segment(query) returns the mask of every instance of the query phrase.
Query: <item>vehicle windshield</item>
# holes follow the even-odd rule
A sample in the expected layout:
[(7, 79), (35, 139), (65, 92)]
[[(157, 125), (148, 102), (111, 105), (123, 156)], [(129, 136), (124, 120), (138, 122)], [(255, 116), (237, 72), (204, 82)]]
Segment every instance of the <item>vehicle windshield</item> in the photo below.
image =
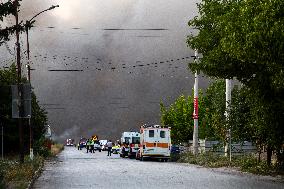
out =
[(81, 137), (80, 142), (86, 142), (88, 140), (86, 138), (82, 138)]
[(130, 137), (125, 137), (125, 143), (128, 144), (130, 143)]
[(132, 143), (137, 144), (141, 143), (140, 142), (140, 137), (132, 137)]
[(101, 143), (97, 140), (96, 142), (95, 140), (95, 144), (101, 145), (99, 144)]

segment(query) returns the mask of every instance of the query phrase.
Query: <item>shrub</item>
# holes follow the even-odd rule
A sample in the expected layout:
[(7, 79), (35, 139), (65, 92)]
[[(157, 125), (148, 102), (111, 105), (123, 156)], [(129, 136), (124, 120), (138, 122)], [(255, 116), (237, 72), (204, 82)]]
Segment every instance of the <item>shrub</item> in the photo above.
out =
[(34, 150), (36, 154), (40, 156), (47, 157), (51, 156), (51, 153), (49, 149), (48, 148), (46, 140), (43, 136), (42, 138), (41, 138), (37, 141), (34, 143)]
[(228, 166), (230, 165), (229, 158), (216, 154), (212, 153), (212, 152), (200, 154), (196, 155), (196, 156), (189, 152), (189, 153), (182, 154), (180, 159), (179, 162), (184, 162), (192, 164), (197, 164), (202, 166), (211, 167), (219, 167)]
[(173, 162), (177, 162), (180, 158), (180, 154), (171, 154), (170, 157), (170, 161)]
[(43, 165), (44, 159), (43, 157), (39, 156), (35, 156), (34, 160), (30, 160), (29, 157), (25, 157), (25, 161), (22, 165), (17, 161), (15, 159), (0, 161), (0, 188), (7, 188), (5, 187), (12, 188), (25, 188), (27, 187), (29, 182), (32, 178), (33, 177), (35, 172)]
[(258, 162), (258, 160), (254, 155), (250, 155), (236, 156), (232, 157), (232, 161), (230, 163), (229, 157), (225, 157), (225, 156), (210, 152), (201, 154), (195, 155), (189, 152), (190, 153), (185, 153), (181, 155), (178, 161), (179, 162), (194, 164), (200, 165), (202, 166), (215, 168), (216, 167), (235, 167), (240, 168), (241, 171), (248, 172), (256, 174), (269, 175), (273, 175), (282, 174), (283, 176), (283, 171), (277, 165), (268, 166), (266, 162), (267, 161), (262, 161)]

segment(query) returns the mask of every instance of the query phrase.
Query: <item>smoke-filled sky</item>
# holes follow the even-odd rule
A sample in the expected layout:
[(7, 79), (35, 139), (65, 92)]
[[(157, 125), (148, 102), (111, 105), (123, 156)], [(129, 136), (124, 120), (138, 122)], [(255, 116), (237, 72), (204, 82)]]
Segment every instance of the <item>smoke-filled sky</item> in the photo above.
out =
[[(46, 108), (51, 126), (56, 138), (61, 141), (67, 138), (77, 138), (81, 136), (88, 137), (96, 133), (101, 138), (119, 139), (121, 131), (138, 130), (141, 123), (160, 123), (160, 116), (159, 103), (162, 99), (167, 105), (181, 94), (191, 94), (194, 82), (194, 76), (187, 68), (187, 64), (192, 61), (193, 51), (186, 46), (186, 36), (194, 31), (188, 27), (187, 22), (193, 17), (198, 15), (196, 6), (197, 0), (64, 0), (23, 0), (20, 15), (21, 20), (27, 20), (40, 11), (45, 9), (52, 5), (59, 5), (60, 7), (44, 13), (37, 17), (35, 25), (30, 32), (30, 53), (33, 70), (31, 80), (35, 92), (41, 105)], [(9, 66), (14, 59), (14, 40), (0, 47), (0, 66)], [(22, 63), (26, 65), (26, 39), (24, 34), (21, 34)], [(200, 87), (206, 87), (208, 79), (200, 78)], [(13, 17), (6, 19), (7, 24), (15, 23)]]

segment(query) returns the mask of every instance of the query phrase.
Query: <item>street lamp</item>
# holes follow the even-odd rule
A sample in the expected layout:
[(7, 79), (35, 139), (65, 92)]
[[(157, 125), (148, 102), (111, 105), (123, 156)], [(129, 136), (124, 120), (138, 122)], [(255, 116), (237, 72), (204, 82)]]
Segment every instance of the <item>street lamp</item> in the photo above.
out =
[(29, 20), (26, 21), (26, 25), (25, 26), (26, 31), (27, 47), (27, 56), (28, 60), (27, 64), (28, 76), (28, 80), (30, 83), (30, 71), (29, 56), (30, 51), (29, 48), (29, 33), (28, 33), (30, 28), (31, 28), (33, 23), (35, 22), (34, 18), (35, 18), (44, 12), (54, 9), (57, 7), (59, 7), (59, 5), (53, 5), (47, 9), (44, 10), (40, 12), (34, 16)]
[[(29, 30), (32, 26), (32, 25), (35, 21), (34, 19), (41, 14), (45, 12), (57, 8), (55, 7), (59, 7), (59, 5), (53, 5), (47, 9), (44, 10), (40, 12), (34, 16), (29, 20), (26, 21), (25, 29), (26, 31), (27, 49), (27, 59), (28, 59), (26, 67), (27, 67), (28, 76), (27, 77), (29, 83), (31, 84), (30, 70), (30, 58), (29, 41)], [(29, 116), (28, 121), (28, 123), (30, 131), (30, 158), (32, 161), (33, 157), (33, 153), (32, 140), (32, 131), (31, 120), (31, 116)]]

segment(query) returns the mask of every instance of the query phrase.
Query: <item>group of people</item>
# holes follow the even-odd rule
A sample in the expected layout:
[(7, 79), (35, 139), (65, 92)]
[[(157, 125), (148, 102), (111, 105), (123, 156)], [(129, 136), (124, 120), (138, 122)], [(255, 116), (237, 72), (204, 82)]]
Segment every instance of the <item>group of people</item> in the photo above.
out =
[[(83, 142), (79, 142), (78, 145), (78, 150), (82, 150), (82, 148), (86, 147), (86, 152), (89, 153), (89, 152), (91, 153), (95, 153), (95, 143), (97, 142), (91, 139), (87, 139), (85, 142), (85, 146), (86, 145), (85, 147)], [(108, 140), (107, 145), (106, 143), (108, 153), (107, 156), (111, 156), (112, 152), (112, 150), (113, 144), (111, 140)]]
[[(88, 139), (86, 143), (87, 154), (88, 152), (93, 153), (95, 153), (95, 151), (94, 147), (95, 143), (93, 140), (89, 139)], [(107, 145), (107, 149), (108, 153), (107, 156), (111, 156), (112, 152), (112, 150), (113, 144), (111, 140), (108, 140)]]
[(88, 152), (93, 153), (95, 153), (95, 143), (97, 142), (92, 139), (81, 139), (78, 144), (78, 146), (77, 144), (78, 150), (82, 150), (85, 146), (87, 150), (87, 154)]
[(95, 149), (94, 148), (95, 143), (94, 140), (90, 139), (88, 139), (86, 143), (87, 154), (88, 152), (92, 153), (95, 153)]

